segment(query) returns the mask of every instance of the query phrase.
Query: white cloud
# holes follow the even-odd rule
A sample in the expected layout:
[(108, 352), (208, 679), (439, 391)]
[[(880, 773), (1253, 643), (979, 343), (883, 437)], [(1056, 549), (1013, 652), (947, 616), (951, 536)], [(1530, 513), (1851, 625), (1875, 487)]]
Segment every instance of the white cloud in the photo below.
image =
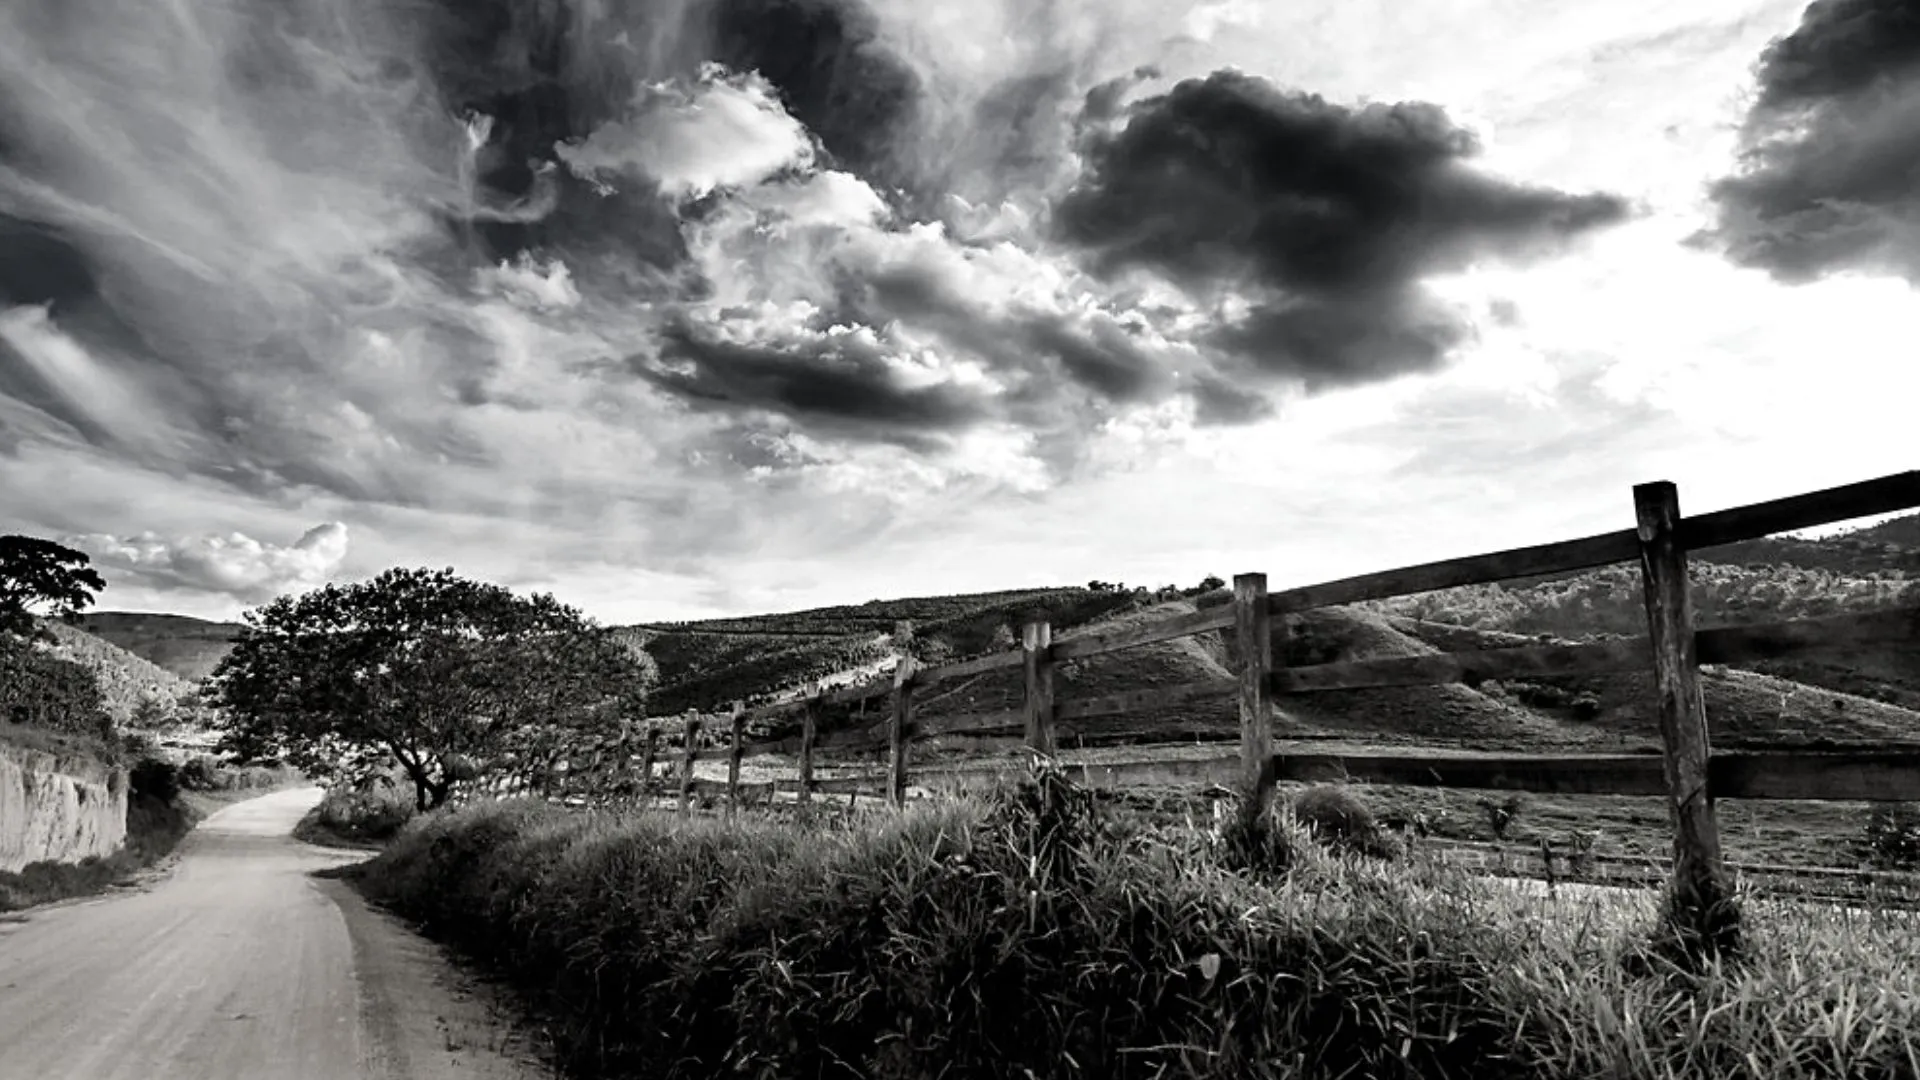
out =
[(476, 274), (482, 289), (496, 292), (521, 305), (541, 309), (561, 309), (574, 307), (580, 303), (581, 296), (566, 265), (559, 259), (549, 260), (544, 266), (524, 252), (517, 261), (480, 269)]
[(812, 141), (805, 128), (785, 111), (772, 87), (757, 74), (731, 75), (709, 64), (691, 90), (664, 83), (644, 86), (635, 101), (631, 118), (599, 127), (581, 143), (560, 146), (556, 153), (580, 175), (629, 172), (649, 177), (663, 193), (675, 198), (702, 197), (719, 188), (753, 184), (785, 168), (812, 164)]
[(252, 602), (267, 600), (278, 594), (309, 589), (323, 584), (346, 560), (349, 544), (347, 527), (338, 521), (312, 527), (293, 545), (281, 546), (260, 541), (240, 532), (218, 535), (164, 537), (151, 531), (124, 538), (101, 534), (68, 536), (64, 541), (88, 553), (103, 567), (159, 589), (224, 594)]

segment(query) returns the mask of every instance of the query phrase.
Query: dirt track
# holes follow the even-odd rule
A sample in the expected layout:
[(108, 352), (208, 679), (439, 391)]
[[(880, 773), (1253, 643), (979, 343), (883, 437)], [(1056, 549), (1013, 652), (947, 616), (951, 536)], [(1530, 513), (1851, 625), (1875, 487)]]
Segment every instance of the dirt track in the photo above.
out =
[(319, 849), (291, 839), (288, 832), (320, 793), (303, 787), (236, 804), (209, 817), (185, 842), (173, 871), (143, 890), (0, 917), (0, 1080), (358, 1080), (503, 1080), (540, 1075), (518, 1034), (483, 992), (446, 965), (433, 948), (386, 915), (369, 909), (343, 883), (312, 874), (362, 857)]

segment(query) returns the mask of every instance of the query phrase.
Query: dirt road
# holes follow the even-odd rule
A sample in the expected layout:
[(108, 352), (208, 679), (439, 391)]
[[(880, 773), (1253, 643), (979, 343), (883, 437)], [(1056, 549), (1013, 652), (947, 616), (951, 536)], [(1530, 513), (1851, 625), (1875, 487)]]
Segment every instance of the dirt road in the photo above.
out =
[(537, 1076), (523, 1037), (483, 991), (452, 970), (431, 947), (386, 914), (370, 910), (341, 882), (311, 875), (362, 857), (293, 841), (288, 832), (320, 795), (316, 788), (299, 788), (232, 805), (209, 817), (183, 844), (175, 869), (145, 889), (0, 918), (0, 1080), (359, 1080), (509, 1080)]

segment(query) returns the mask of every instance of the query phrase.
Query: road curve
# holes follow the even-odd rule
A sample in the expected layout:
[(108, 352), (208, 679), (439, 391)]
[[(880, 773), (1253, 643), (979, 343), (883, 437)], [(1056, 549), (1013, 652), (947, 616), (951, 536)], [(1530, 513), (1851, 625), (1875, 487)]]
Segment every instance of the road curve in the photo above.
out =
[(370, 910), (341, 882), (312, 875), (362, 857), (293, 841), (289, 830), (320, 795), (316, 787), (285, 790), (226, 807), (205, 820), (184, 842), (175, 868), (147, 889), (0, 917), (0, 1080), (443, 1080), (516, 1080), (538, 1074), (511, 1020), (427, 944), (383, 913)]

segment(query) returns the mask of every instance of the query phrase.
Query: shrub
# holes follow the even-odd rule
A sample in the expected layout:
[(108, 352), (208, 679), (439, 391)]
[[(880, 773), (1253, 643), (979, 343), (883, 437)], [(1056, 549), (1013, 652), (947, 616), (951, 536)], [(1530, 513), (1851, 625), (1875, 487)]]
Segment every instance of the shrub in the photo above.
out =
[(329, 788), (313, 813), (313, 821), (335, 837), (356, 841), (379, 842), (392, 838), (416, 815), (414, 800), (393, 784), (376, 784), (363, 789), (342, 785)]
[(1597, 719), (1601, 712), (1601, 704), (1597, 697), (1591, 694), (1582, 694), (1572, 700), (1570, 706), (1574, 719), (1582, 721), (1591, 721)]
[(216, 761), (208, 755), (198, 755), (185, 762), (179, 769), (179, 784), (188, 790), (200, 792), (209, 792), (223, 789), (221, 771)]
[(1377, 857), (1389, 857), (1399, 852), (1391, 838), (1359, 796), (1348, 785), (1326, 784), (1311, 787), (1297, 794), (1290, 803), (1291, 813), (1319, 841), (1335, 849)]
[(163, 803), (171, 803), (176, 799), (181, 789), (179, 772), (171, 762), (157, 758), (142, 758), (130, 769), (129, 788), (133, 796), (150, 798)]

